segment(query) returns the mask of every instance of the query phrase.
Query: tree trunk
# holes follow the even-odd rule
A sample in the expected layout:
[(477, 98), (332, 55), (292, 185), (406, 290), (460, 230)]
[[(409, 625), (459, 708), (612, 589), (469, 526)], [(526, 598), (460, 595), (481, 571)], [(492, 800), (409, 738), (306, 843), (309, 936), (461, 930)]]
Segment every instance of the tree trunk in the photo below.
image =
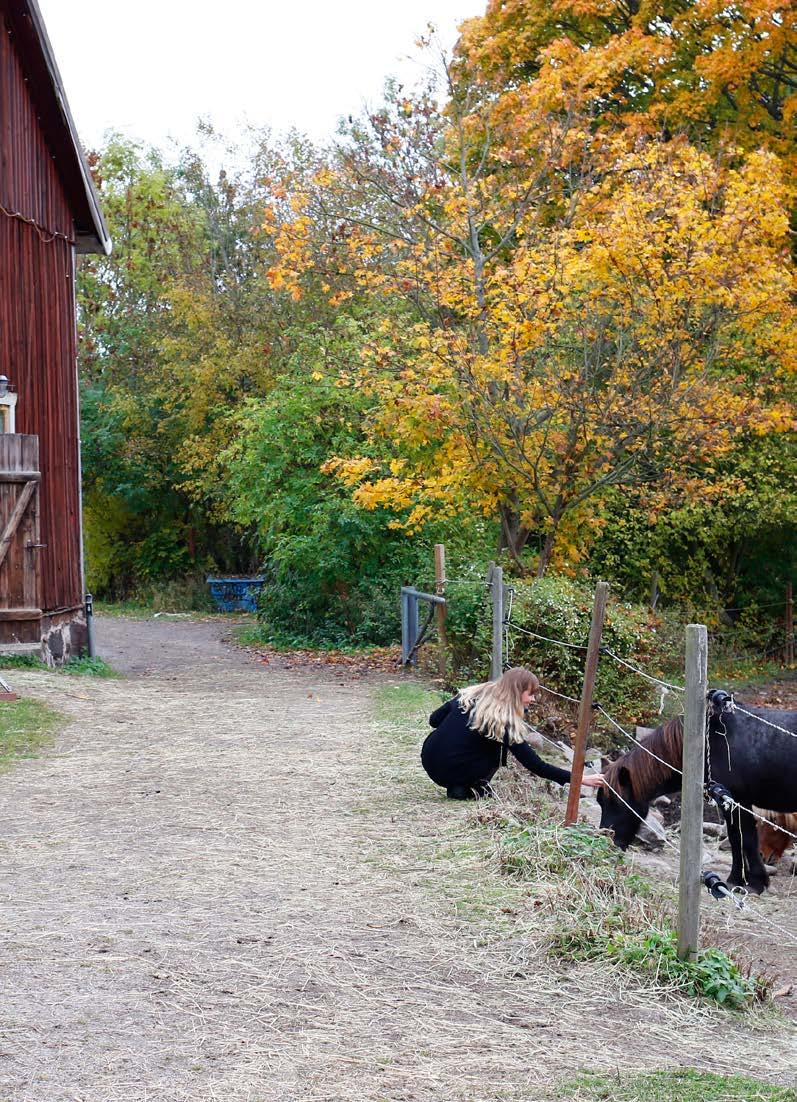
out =
[(521, 575), (525, 573), (525, 567), (521, 560), (520, 556), (528, 541), (531, 531), (521, 523), (520, 515), (508, 505), (501, 505), (499, 512), (501, 523), (501, 535), (498, 547), (507, 549), (511, 557), (518, 568)]
[(558, 521), (553, 528), (547, 534), (543, 546), (540, 553), (536, 575), (538, 579), (543, 578), (549, 564), (558, 529)]

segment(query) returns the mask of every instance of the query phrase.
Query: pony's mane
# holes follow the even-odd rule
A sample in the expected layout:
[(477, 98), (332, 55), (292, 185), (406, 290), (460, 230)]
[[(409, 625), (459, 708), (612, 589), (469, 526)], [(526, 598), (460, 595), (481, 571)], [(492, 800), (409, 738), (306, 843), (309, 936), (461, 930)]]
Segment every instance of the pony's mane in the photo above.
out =
[(683, 725), (681, 717), (675, 717), (639, 740), (649, 753), (640, 746), (634, 748), (604, 768), (603, 773), (611, 788), (619, 790), (619, 771), (623, 766), (627, 769), (630, 777), (632, 792), (635, 798), (643, 801), (648, 799), (658, 786), (672, 778), (673, 769), (680, 769), (683, 756)]

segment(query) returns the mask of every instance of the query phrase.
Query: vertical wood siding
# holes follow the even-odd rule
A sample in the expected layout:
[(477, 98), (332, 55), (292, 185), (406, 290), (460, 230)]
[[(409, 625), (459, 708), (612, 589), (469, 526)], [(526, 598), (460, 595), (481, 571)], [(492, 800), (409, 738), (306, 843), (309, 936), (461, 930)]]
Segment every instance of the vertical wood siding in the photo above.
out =
[(45, 612), (76, 607), (82, 603), (80, 568), (80, 508), (79, 435), (73, 282), (74, 278), (73, 223), (70, 209), (28, 91), (21, 63), (6, 23), (0, 17), (0, 206), (37, 222), (36, 227), (0, 211), (0, 373), (7, 375), (18, 391), (16, 431), (39, 435), (42, 478), (40, 496), (41, 541), (48, 546), (41, 550), (42, 608)]

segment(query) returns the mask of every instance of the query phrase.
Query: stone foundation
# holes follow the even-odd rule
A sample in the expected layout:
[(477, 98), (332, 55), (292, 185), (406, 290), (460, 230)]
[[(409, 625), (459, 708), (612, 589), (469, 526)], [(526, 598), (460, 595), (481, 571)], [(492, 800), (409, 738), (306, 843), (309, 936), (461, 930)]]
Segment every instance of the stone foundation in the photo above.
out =
[(48, 666), (61, 666), (72, 658), (80, 657), (87, 653), (88, 635), (84, 611), (80, 610), (55, 615), (43, 618), (41, 639), (42, 659)]

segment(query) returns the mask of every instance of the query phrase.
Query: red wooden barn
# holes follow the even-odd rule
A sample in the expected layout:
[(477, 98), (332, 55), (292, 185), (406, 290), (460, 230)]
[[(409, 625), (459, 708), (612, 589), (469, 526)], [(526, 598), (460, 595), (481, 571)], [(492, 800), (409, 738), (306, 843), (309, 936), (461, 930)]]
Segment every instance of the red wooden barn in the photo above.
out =
[(45, 659), (59, 661), (85, 649), (86, 639), (83, 581), (75, 294), (76, 253), (110, 253), (110, 242), (36, 0), (0, 0), (0, 649), (41, 642)]

